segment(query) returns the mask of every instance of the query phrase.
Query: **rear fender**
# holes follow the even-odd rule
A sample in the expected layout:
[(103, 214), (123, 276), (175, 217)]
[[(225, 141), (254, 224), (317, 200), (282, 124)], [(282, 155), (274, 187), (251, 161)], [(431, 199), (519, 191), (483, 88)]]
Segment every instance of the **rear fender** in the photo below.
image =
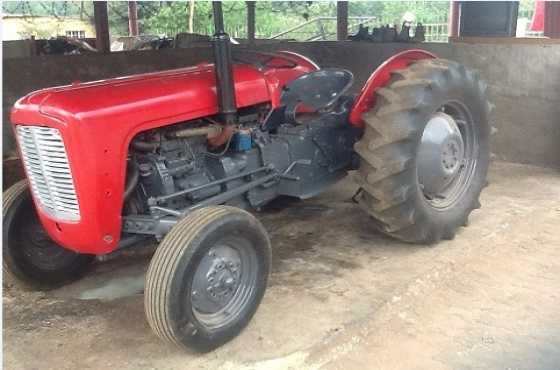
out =
[(401, 52), (394, 55), (388, 59), (373, 72), (363, 87), (360, 93), (356, 99), (349, 115), (349, 121), (351, 125), (358, 127), (363, 127), (364, 123), (362, 119), (362, 114), (372, 108), (375, 104), (375, 91), (379, 88), (387, 85), (391, 78), (391, 73), (396, 70), (405, 68), (415, 61), (423, 59), (428, 59), (437, 58), (437, 56), (429, 52), (418, 49), (413, 49)]

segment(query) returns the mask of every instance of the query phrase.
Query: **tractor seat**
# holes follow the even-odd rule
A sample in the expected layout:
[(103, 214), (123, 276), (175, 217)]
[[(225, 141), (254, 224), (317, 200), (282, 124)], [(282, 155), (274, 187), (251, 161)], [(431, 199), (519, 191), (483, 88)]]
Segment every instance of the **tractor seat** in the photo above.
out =
[(334, 108), (338, 100), (351, 86), (353, 82), (353, 75), (349, 70), (334, 68), (327, 68), (302, 75), (285, 86), (281, 95), (281, 106), (285, 107), (285, 116), (286, 120), (292, 123), (298, 123), (296, 120), (296, 112), (301, 111), (311, 113), (328, 110)]

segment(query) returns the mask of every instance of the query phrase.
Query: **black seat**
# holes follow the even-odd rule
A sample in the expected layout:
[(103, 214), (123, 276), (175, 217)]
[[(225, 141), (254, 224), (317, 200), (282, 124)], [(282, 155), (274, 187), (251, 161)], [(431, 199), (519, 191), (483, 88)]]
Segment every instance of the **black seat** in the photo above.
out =
[(338, 100), (351, 86), (353, 82), (353, 75), (349, 70), (334, 68), (327, 68), (305, 74), (299, 77), (285, 86), (281, 96), (281, 104), (285, 109), (285, 118), (290, 122), (297, 123), (295, 115), (300, 106), (308, 112), (327, 111), (335, 107)]

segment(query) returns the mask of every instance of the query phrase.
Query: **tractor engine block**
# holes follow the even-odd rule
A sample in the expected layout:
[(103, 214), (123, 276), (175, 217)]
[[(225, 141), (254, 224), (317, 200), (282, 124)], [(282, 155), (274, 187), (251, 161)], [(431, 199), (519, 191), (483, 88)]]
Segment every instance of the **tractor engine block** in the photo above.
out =
[[(208, 169), (204, 162), (206, 149), (206, 140), (202, 137), (195, 138), (162, 140), (158, 152), (139, 153), (134, 156), (139, 172), (139, 182), (142, 193), (147, 197), (173, 194), (174, 192), (209, 183), (212, 179), (212, 174), (208, 173)], [(194, 200), (220, 192), (219, 188), (208, 189), (203, 192), (196, 192), (189, 194), (189, 199)]]
[(164, 235), (170, 225), (165, 224), (165, 218), (176, 218), (206, 204), (222, 203), (243, 208), (259, 208), (280, 195), (303, 198), (311, 197), (346, 175), (348, 169), (355, 168), (356, 162), (352, 146), (362, 131), (346, 124), (348, 110), (343, 105), (341, 110), (309, 119), (304, 123), (280, 123), (268, 128), (255, 115), (240, 117), (241, 122), (223, 145), (211, 150), (207, 133), (213, 130), (212, 125), (195, 122), (187, 122), (176, 126), (153, 130), (139, 135), (132, 143), (129, 158), (129, 172), (126, 189), (135, 188), (129, 193), (125, 191), (126, 198), (124, 232)]

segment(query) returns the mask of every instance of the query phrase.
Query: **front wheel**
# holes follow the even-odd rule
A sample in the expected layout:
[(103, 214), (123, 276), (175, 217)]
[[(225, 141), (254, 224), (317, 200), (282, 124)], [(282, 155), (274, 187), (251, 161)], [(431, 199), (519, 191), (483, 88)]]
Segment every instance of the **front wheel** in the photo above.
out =
[(145, 293), (145, 309), (148, 322), (155, 333), (162, 339), (182, 347), (203, 351), (211, 350), (236, 336), (248, 323), (255, 312), (265, 292), (271, 261), (270, 241), (264, 228), (256, 218), (247, 212), (237, 208), (226, 206), (213, 206), (194, 211), (176, 224), (166, 236), (154, 254), (147, 273)]
[(354, 146), (361, 160), (356, 178), (361, 188), (356, 197), (360, 205), (373, 217), (375, 225), (383, 232), (404, 241), (422, 243), (433, 243), (443, 239), (452, 239), (458, 227), (466, 224), (469, 215), (473, 209), (480, 207), (479, 196), (485, 183), (489, 162), (489, 137), (490, 129), (488, 121), (489, 106), (486, 95), (486, 86), (476, 73), (455, 62), (441, 59), (429, 59), (415, 62), (406, 69), (395, 71), (388, 85), (376, 91), (377, 102), (373, 110), (364, 114), (365, 130), (362, 139)]
[(5, 283), (15, 283), (22, 287), (40, 290), (47, 290), (55, 288), (77, 279), (83, 274), (94, 259), (94, 256), (76, 253), (59, 246), (49, 237), (39, 221), (31, 196), (27, 180), (23, 180), (11, 186), (3, 195), (3, 268)]

